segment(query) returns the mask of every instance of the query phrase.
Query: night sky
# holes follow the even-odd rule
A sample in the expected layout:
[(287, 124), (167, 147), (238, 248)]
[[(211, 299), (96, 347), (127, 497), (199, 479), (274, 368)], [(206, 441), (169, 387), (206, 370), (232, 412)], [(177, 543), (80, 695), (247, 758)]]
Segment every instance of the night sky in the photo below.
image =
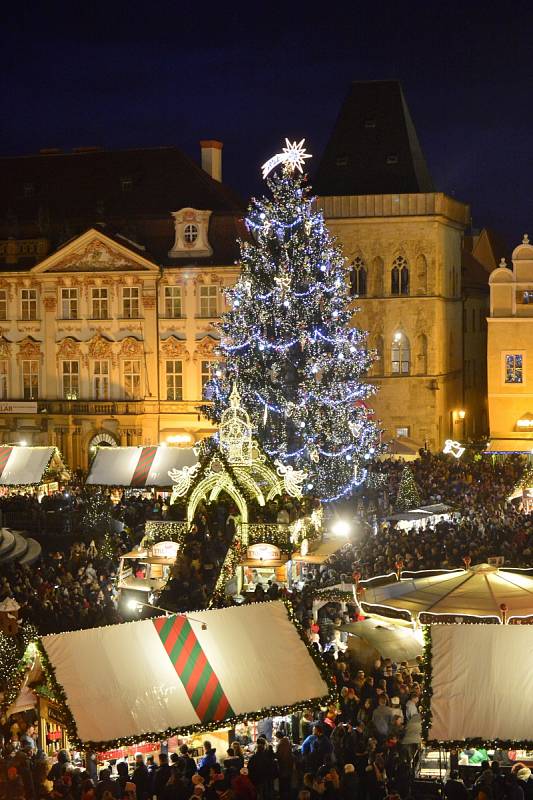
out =
[(533, 5), (527, 2), (495, 3), (368, 2), (334, 3), (245, 3), (117, 2), (110, 2), (14, 4), (2, 19), (2, 121), (0, 125), (0, 154), (27, 154), (49, 146), (67, 150), (80, 145), (100, 145), (110, 148), (175, 145), (199, 159), (199, 138), (220, 138), (225, 144), (223, 159), (224, 178), (245, 196), (262, 190), (258, 166), (278, 149), (284, 136), (306, 138), (315, 159), (324, 146), (351, 80), (401, 79), (436, 188), (472, 205), (474, 226), (493, 226), (513, 247), (527, 230), (533, 236), (532, 146), (533, 142)]

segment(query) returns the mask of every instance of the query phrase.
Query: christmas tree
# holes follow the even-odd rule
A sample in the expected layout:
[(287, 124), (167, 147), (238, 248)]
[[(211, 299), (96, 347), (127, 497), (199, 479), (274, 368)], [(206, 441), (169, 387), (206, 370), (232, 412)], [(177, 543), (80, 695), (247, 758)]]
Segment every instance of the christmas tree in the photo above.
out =
[(407, 465), (403, 469), (397, 495), (396, 505), (397, 511), (405, 511), (413, 509), (420, 505), (420, 498), (418, 488), (411, 470)]
[(250, 237), (240, 242), (241, 272), (236, 286), (227, 292), (231, 310), (222, 317), (220, 353), (225, 361), (206, 388), (206, 399), (213, 401), (205, 412), (217, 422), (226, 405), (232, 387), (235, 383), (265, 451), (274, 459), (305, 473), (303, 489), (327, 502), (347, 496), (365, 480), (368, 464), (377, 450), (379, 435), (366, 402), (374, 388), (363, 380), (375, 357), (366, 346), (366, 334), (351, 324), (354, 312), (347, 294), (347, 278), (344, 257), (333, 240), (300, 172), (306, 154), (301, 145), (287, 143), (287, 148), (263, 167), (264, 176), (274, 162), (284, 165), (267, 180), (272, 197), (252, 201), (246, 222)]

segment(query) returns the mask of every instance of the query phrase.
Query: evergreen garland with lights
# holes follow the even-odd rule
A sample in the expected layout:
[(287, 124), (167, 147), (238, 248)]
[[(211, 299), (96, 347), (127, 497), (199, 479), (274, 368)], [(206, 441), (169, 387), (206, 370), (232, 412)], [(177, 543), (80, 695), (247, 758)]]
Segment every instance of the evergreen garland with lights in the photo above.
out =
[(0, 632), (0, 690), (2, 694), (2, 700), (0, 704), (0, 712), (4, 712), (16, 698), (23, 683), (26, 667), (25, 654), (29, 644), (37, 639), (37, 629), (29, 623), (24, 623), (16, 635), (10, 635)]
[(347, 278), (344, 258), (326, 227), (322, 211), (318, 210), (303, 178), (286, 167), (266, 181), (273, 196), (252, 202), (246, 222), (251, 239), (240, 242), (241, 272), (237, 285), (226, 293), (232, 309), (222, 317), (220, 353), (225, 360), (206, 387), (205, 396), (212, 403), (204, 409), (210, 418), (219, 421), (235, 383), (263, 447), (271, 457), (306, 473), (303, 490), (328, 502), (350, 495), (365, 480), (369, 463), (378, 449), (378, 431), (366, 402), (375, 389), (363, 380), (375, 358), (366, 343), (366, 334), (352, 325), (354, 310), (347, 295)]
[(397, 511), (406, 511), (420, 507), (420, 497), (417, 485), (410, 467), (406, 465), (403, 469), (397, 495), (396, 505)]

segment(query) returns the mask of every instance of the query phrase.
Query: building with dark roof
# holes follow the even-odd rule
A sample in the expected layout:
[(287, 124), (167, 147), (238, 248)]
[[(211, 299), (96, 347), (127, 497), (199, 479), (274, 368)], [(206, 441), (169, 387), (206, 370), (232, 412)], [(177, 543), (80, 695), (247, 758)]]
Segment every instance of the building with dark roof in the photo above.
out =
[(151, 445), (163, 442), (190, 444), (213, 429), (199, 411), (203, 385), (209, 376), (218, 336), (214, 325), (225, 308), (224, 288), (233, 284), (237, 276), (238, 238), (244, 231), (242, 219), (244, 204), (234, 191), (222, 183), (222, 143), (210, 140), (201, 143), (202, 167), (174, 147), (117, 151), (81, 147), (69, 154), (48, 149), (35, 156), (0, 159), (0, 400), (3, 412), (0, 421), (0, 442), (15, 442), (19, 436), (30, 444), (56, 444), (72, 468), (85, 468), (95, 445)]
[[(342, 245), (350, 268), (350, 289), (354, 302), (354, 323), (369, 332), (369, 341), (378, 356), (370, 377), (378, 391), (372, 403), (377, 416), (382, 422), (387, 440), (404, 439), (435, 449), (442, 447), (445, 440), (480, 434), (487, 429), (485, 361), (479, 363), (488, 298), (486, 289), (477, 290), (471, 256), (463, 249), (463, 238), (470, 225), (470, 207), (435, 190), (401, 86), (397, 81), (371, 81), (352, 83), (317, 169), (313, 183), (329, 227)], [(465, 352), (476, 363), (465, 394)], [(470, 285), (467, 314), (471, 326), (464, 327), (465, 286)], [(473, 307), (476, 326), (471, 335)]]

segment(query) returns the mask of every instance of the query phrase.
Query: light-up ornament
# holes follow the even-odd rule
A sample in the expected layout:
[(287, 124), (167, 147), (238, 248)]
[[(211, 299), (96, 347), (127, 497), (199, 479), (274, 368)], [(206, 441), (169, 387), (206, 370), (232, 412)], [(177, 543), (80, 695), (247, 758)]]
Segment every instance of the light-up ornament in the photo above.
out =
[(457, 459), (459, 459), (465, 451), (465, 449), (459, 442), (449, 439), (447, 439), (444, 444), (443, 451), (444, 454), (449, 454), (453, 455)]
[(291, 143), (286, 137), (286, 146), (281, 153), (275, 155), (262, 165), (262, 177), (266, 178), (268, 174), (280, 164), (284, 164), (293, 169), (293, 171), (298, 170), (303, 173), (303, 167), (305, 160), (311, 158), (311, 154), (305, 153), (304, 143), (306, 139), (302, 139), (299, 143), (295, 142)]

